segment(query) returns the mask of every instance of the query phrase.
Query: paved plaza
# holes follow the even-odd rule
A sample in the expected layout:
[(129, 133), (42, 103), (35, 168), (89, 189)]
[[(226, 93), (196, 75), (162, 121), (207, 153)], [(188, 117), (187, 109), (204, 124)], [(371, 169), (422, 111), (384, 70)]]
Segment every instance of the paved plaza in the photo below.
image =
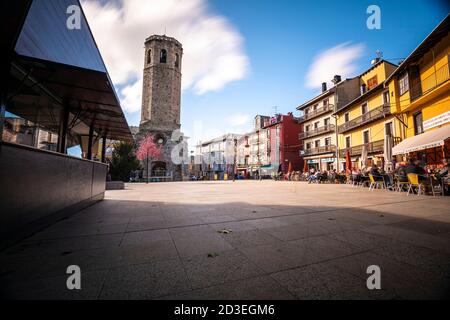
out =
[[(1, 295), (11, 298), (104, 299), (427, 299), (448, 297), (450, 280), (450, 197), (412, 196), (379, 190), (371, 191), (346, 185), (318, 184), (309, 185), (303, 182), (249, 181), (206, 181), (173, 183), (127, 184), (125, 190), (107, 191), (105, 200), (52, 225), (2, 252), (0, 258)], [(68, 290), (66, 269), (70, 264), (81, 267), (81, 290)], [(381, 269), (381, 290), (368, 290), (366, 268), (375, 264)]]

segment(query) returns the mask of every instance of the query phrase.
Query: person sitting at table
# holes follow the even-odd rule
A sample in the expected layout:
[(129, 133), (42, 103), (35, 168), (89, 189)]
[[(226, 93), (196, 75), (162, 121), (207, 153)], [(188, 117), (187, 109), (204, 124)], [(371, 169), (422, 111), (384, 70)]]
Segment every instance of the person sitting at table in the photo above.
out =
[(380, 171), (380, 170), (376, 164), (373, 164), (372, 169), (371, 167), (370, 173), (374, 178), (376, 181), (379, 180), (383, 180), (387, 188), (388, 186), (388, 189), (391, 185), (391, 182), (389, 176), (386, 174), (382, 174)]
[(450, 164), (447, 159), (443, 159), (443, 167), (439, 170), (436, 172), (436, 176), (438, 176), (440, 178), (447, 176), (448, 176), (450, 167)]
[(318, 172), (312, 173), (310, 174), (308, 178), (308, 183), (312, 183), (317, 181), (320, 176), (320, 171), (316, 171)]
[(381, 176), (381, 174), (377, 165), (375, 164), (373, 164), (372, 168), (369, 170), (371, 171), (369, 171), (372, 176)]
[(450, 187), (449, 189), (450, 183), (450, 164), (448, 160), (444, 158), (443, 162), (444, 166), (439, 170), (437, 171), (435, 176), (439, 179), (440, 179), (444, 187), (444, 191), (447, 195), (448, 194)]
[(427, 181), (426, 172), (419, 164), (420, 164), (420, 161), (413, 158), (410, 158), (408, 162), (408, 164), (405, 168), (406, 175), (410, 173), (417, 174), (418, 176), (419, 181)]

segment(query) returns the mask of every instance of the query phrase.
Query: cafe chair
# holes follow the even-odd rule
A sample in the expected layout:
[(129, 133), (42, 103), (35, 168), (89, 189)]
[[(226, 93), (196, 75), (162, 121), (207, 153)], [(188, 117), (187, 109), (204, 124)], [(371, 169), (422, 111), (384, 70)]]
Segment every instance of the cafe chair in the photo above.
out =
[(414, 173), (408, 173), (407, 176), (409, 183), (408, 191), (407, 193), (407, 197), (411, 191), (414, 195), (414, 190), (416, 190), (417, 194), (418, 195), (425, 194), (425, 184), (419, 181), (419, 175)]
[(373, 191), (375, 188), (386, 189), (386, 184), (385, 186), (384, 180), (382, 177), (378, 177), (376, 178), (381, 178), (381, 180), (377, 179), (371, 174), (369, 174), (370, 183), (369, 187), (369, 191)]
[(409, 182), (407, 178), (407, 181), (401, 181), (400, 177), (397, 175), (395, 175), (395, 189), (397, 192), (401, 192), (405, 190), (405, 186), (407, 191), (409, 187)]

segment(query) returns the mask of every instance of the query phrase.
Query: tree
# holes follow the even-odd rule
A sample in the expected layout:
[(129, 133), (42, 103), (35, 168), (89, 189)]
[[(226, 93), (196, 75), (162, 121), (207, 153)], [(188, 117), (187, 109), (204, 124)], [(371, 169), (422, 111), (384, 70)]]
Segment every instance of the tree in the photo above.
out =
[(128, 143), (124, 142), (118, 142), (114, 144), (113, 149), (110, 169), (112, 180), (120, 180), (126, 182), (128, 182), (132, 171), (139, 170), (141, 167), (139, 162), (134, 152), (134, 148), (133, 144)]
[(151, 158), (155, 158), (159, 157), (162, 153), (162, 151), (161, 147), (157, 145), (154, 141), (154, 137), (150, 134), (148, 134), (140, 141), (138, 149), (136, 153), (138, 159), (142, 161), (146, 161), (147, 171), (147, 182), (148, 184), (149, 176), (149, 159)]

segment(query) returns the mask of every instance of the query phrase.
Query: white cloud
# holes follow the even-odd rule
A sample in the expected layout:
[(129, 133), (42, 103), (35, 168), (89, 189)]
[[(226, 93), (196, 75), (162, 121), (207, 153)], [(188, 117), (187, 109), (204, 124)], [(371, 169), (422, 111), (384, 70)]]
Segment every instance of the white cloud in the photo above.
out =
[(356, 60), (362, 56), (365, 48), (363, 44), (353, 44), (346, 42), (325, 50), (316, 56), (307, 73), (306, 80), (306, 86), (309, 88), (315, 88), (320, 87), (322, 82), (326, 82), (331, 86), (331, 80), (334, 75), (341, 75), (343, 79), (353, 76), (357, 69)]
[(120, 93), (123, 98), (121, 100), (121, 104), (124, 110), (131, 113), (135, 112), (140, 111), (141, 107), (142, 85), (142, 80), (140, 79), (129, 85), (126, 86), (120, 90)]
[(248, 59), (243, 48), (243, 38), (235, 28), (223, 17), (210, 12), (204, 0), (119, 0), (103, 3), (98, 0), (82, 0), (83, 7), (94, 35), (114, 84), (126, 86), (118, 93), (122, 100), (124, 109), (129, 112), (135, 112), (139, 110), (141, 105), (141, 90), (139, 86), (142, 76), (144, 57), (144, 52), (143, 48), (145, 39), (152, 34), (164, 34), (166, 30), (168, 36), (176, 37), (183, 45), (182, 84), (183, 89), (192, 89), (197, 95), (223, 88), (227, 83), (244, 78), (248, 71)]
[(227, 124), (228, 125), (234, 127), (243, 126), (248, 124), (249, 126), (250, 122), (250, 115), (248, 114), (238, 113), (227, 116), (225, 119), (224, 119)]

